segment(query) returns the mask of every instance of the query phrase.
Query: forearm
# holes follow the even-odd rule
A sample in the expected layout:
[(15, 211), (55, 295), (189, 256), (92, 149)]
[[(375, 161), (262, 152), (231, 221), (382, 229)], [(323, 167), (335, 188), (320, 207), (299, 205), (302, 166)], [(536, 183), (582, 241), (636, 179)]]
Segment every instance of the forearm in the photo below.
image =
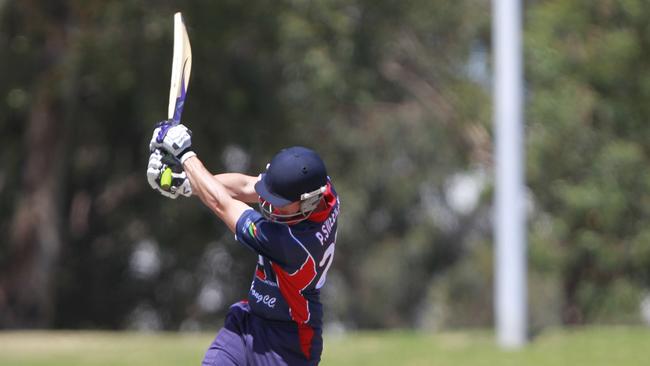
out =
[(259, 180), (259, 177), (251, 176), (238, 173), (225, 173), (214, 175), (214, 178), (218, 180), (226, 189), (230, 197), (243, 202), (250, 203), (256, 203), (258, 200), (258, 196), (254, 188), (255, 183)]
[(246, 204), (232, 198), (227, 188), (207, 170), (201, 161), (196, 157), (191, 157), (185, 161), (183, 165), (186, 173), (191, 184), (193, 193), (209, 208), (226, 223), (230, 230), (234, 232), (237, 219), (244, 210), (249, 208)]
[(184, 164), (184, 169), (190, 181), (192, 188), (192, 192), (199, 197), (200, 200), (209, 207), (219, 208), (223, 205), (223, 201), (229, 196), (228, 191), (220, 181), (215, 179), (209, 172), (198, 158), (194, 157), (187, 160)]

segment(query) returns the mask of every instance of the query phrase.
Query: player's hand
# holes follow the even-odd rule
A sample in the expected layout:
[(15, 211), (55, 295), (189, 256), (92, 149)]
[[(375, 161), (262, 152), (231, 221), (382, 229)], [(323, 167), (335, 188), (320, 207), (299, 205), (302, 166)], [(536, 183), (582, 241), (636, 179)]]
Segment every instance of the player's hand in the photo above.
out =
[(163, 161), (163, 154), (159, 149), (155, 149), (151, 154), (149, 160), (147, 172), (147, 178), (150, 186), (164, 196), (170, 198), (175, 199), (180, 195), (186, 196), (188, 197), (192, 195), (192, 191), (190, 183), (185, 172), (172, 172), (172, 182), (169, 190), (163, 189), (160, 184), (160, 178), (167, 165)]
[(150, 143), (150, 151), (154, 151), (156, 149), (161, 149), (171, 154), (175, 157), (182, 163), (188, 158), (196, 155), (191, 148), (191, 132), (187, 127), (182, 124), (174, 125), (173, 126), (169, 120), (158, 123), (155, 128)]

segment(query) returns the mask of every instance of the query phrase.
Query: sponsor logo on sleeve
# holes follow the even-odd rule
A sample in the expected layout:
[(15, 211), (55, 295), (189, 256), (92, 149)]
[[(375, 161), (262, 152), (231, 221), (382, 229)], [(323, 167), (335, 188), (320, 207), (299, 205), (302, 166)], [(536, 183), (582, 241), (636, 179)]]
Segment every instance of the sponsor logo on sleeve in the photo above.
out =
[(254, 223), (250, 222), (252, 223), (248, 226), (248, 231), (250, 236), (255, 237), (257, 237), (257, 228)]

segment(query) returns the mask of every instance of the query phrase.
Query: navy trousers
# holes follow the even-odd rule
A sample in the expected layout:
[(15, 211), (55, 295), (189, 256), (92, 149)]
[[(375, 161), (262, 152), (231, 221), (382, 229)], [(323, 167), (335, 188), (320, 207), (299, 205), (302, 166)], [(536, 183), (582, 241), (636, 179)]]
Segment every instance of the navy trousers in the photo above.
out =
[(202, 364), (204, 366), (314, 366), (318, 365), (322, 351), (322, 335), (320, 329), (314, 329), (314, 334), (311, 340), (310, 355), (308, 360), (301, 348), (298, 325), (291, 322), (269, 321), (251, 313), (249, 305), (245, 302), (240, 302), (232, 305), (225, 319), (224, 327), (217, 333), (216, 337), (205, 354)]

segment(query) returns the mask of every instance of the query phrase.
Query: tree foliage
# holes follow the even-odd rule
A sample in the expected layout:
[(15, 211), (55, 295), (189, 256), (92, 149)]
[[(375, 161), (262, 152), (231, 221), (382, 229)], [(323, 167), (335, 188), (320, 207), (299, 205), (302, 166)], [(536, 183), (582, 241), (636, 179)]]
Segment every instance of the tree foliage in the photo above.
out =
[(538, 209), (532, 229), (532, 245), (549, 247), (561, 254), (554, 254), (546, 264), (553, 263), (547, 270), (559, 271), (562, 295), (562, 317), (565, 322), (612, 321), (630, 321), (637, 318), (639, 299), (649, 284), (648, 226), (650, 175), (643, 167), (649, 159), (648, 130), (646, 126), (650, 111), (645, 101), (648, 96), (648, 53), (650, 49), (649, 27), (644, 20), (649, 14), (644, 1), (545, 1), (534, 7), (528, 15), (527, 48), (527, 68), (530, 90), (528, 117), (529, 141), (528, 178)]
[[(230, 303), (245, 296), (256, 256), (234, 242), (231, 234), (197, 199), (169, 201), (149, 190), (144, 174), (152, 125), (165, 117), (172, 49), (172, 13), (183, 10), (193, 48), (193, 71), (183, 120), (193, 129), (194, 146), (212, 172), (237, 171), (257, 175), (280, 147), (301, 144), (321, 152), (343, 202), (336, 258), (323, 294), (329, 323), (355, 327), (419, 326), (423, 327), (474, 326), (491, 324), (491, 218), (490, 3), (474, 0), (455, 1), (393, 0), (276, 1), (158, 2), (154, 9), (145, 1), (0, 1), (0, 68), (9, 71), (0, 73), (0, 230), (9, 239), (0, 248), (0, 327), (21, 327), (193, 329), (218, 322)], [(530, 293), (533, 323), (633, 320), (639, 294), (650, 282), (650, 232), (642, 224), (648, 213), (650, 176), (641, 169), (648, 160), (645, 95), (650, 92), (646, 65), (649, 37), (644, 1), (549, 1), (529, 2), (526, 15), (528, 182), (530, 189)]]

